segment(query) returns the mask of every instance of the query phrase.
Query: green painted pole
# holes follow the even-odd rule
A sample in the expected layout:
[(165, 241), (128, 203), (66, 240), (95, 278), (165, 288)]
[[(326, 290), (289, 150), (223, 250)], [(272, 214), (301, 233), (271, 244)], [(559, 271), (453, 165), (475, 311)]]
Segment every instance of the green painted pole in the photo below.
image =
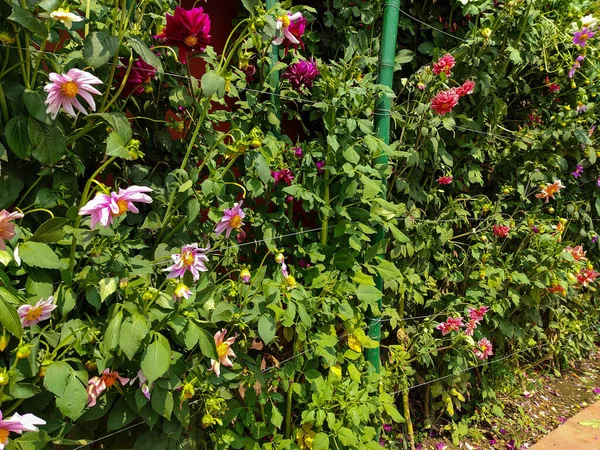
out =
[[(383, 12), (383, 27), (381, 39), (381, 46), (378, 71), (378, 83), (391, 88), (393, 79), (399, 16), (400, 0), (386, 0)], [(375, 107), (375, 127), (378, 137), (387, 144), (389, 144), (390, 132), (390, 117), (391, 99), (383, 94), (377, 101)], [(380, 343), (381, 333), (381, 327), (380, 316), (370, 308), (367, 313), (368, 335), (372, 339)], [(380, 372), (380, 347), (365, 350), (365, 357), (375, 367), (376, 371)], [(375, 159), (375, 167), (383, 173), (387, 168), (388, 158), (385, 154)], [(382, 227), (378, 227), (375, 243), (384, 240), (384, 231)], [(378, 289), (383, 291), (383, 281), (379, 275), (375, 280)], [(383, 308), (381, 297), (378, 302), (379, 311)], [(383, 181), (385, 187), (388, 181)], [(384, 189), (383, 196), (388, 189)]]
[[(279, 88), (280, 78), (280, 74), (278, 70), (273, 71), (273, 67), (277, 64), (279, 57), (279, 46), (272, 43), (270, 55), (271, 61), (269, 68), (269, 83), (272, 89), (271, 97), (271, 101), (275, 108), (275, 113), (278, 119), (281, 120), (280, 105)], [(275, 6), (276, 0), (266, 0), (267, 10), (271, 10)]]

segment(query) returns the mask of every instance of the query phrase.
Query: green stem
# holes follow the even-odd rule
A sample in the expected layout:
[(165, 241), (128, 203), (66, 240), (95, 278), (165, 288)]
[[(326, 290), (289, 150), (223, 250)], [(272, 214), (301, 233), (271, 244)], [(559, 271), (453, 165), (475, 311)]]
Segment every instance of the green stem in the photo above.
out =
[(293, 380), (290, 380), (289, 385), (287, 399), (286, 407), (285, 426), (285, 438), (290, 440), (291, 434), (291, 421), (293, 401)]
[[(415, 450), (414, 431), (410, 413), (409, 396), (409, 390), (405, 389), (402, 394), (403, 398), (403, 402), (404, 418), (406, 422), (407, 433), (410, 447), (411, 450)], [(404, 385), (408, 387), (408, 383), (406, 377), (404, 377)]]
[(31, 85), (35, 87), (35, 83), (39, 69), (40, 64), (43, 57), (45, 48), (47, 44), (47, 39), (44, 39), (40, 47), (39, 52), (39, 57), (37, 58), (34, 66), (33, 75), (31, 79)]
[(1, 81), (0, 84), (0, 108), (2, 115), (3, 121), (4, 123), (8, 122), (9, 118), (8, 110), (6, 101)]
[[(323, 189), (324, 189), (323, 196), (323, 201), (324, 199), (326, 209), (329, 209), (330, 202), (329, 175), (329, 171), (325, 169), (325, 173), (323, 175), (323, 180), (324, 184)], [(326, 246), (328, 238), (328, 222), (329, 224), (328, 210), (322, 219), (321, 234), (321, 244)]]
[[(19, 207), (25, 199), (30, 192), (34, 189), (36, 185), (40, 182), (44, 175), (42, 174), (40, 175), (39, 175), (35, 182), (32, 184), (21, 198), (21, 200), (17, 203), (16, 208), (20, 208)], [(1, 84), (0, 87), (0, 99), (2, 94), (1, 89)]]

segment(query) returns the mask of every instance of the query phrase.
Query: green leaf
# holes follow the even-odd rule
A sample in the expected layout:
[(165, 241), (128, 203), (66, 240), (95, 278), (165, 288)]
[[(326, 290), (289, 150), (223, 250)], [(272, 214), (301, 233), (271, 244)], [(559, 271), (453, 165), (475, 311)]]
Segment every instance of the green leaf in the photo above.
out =
[(0, 208), (4, 209), (10, 206), (16, 199), (23, 188), (24, 184), (22, 177), (12, 170), (5, 167), (0, 175)]
[(343, 151), (343, 155), (345, 159), (349, 162), (353, 164), (357, 164), (360, 160), (360, 155), (355, 151), (353, 147), (348, 147)]
[(113, 317), (106, 328), (104, 342), (107, 350), (111, 350), (115, 348), (119, 342), (121, 331), (122, 324), (123, 320), (123, 313), (120, 309)]
[(87, 65), (95, 69), (100, 67), (109, 62), (119, 48), (119, 38), (103, 31), (97, 31), (89, 34), (86, 38), (84, 42), (83, 56)]
[(13, 383), (9, 385), (8, 390), (9, 395), (15, 399), (25, 399), (33, 397), (38, 394), (41, 393), (41, 389), (37, 386), (33, 384), (29, 383), (24, 383), (20, 382), (18, 383)]
[(159, 58), (151, 51), (143, 40), (136, 36), (129, 36), (128, 41), (132, 49), (147, 63), (155, 68), (159, 72), (163, 72), (163, 67), (161, 62)]
[(245, 9), (251, 13), (253, 13), (258, 5), (259, 4), (259, 0), (242, 0), (242, 3)]
[(188, 202), (187, 207), (187, 223), (190, 224), (198, 217), (200, 210), (200, 204), (197, 198), (193, 198)]
[(75, 420), (79, 418), (83, 413), (88, 401), (88, 397), (86, 388), (80, 379), (76, 376), (74, 372), (71, 372), (67, 382), (64, 396), (56, 398), (56, 404), (62, 413), (70, 419)]
[(126, 147), (128, 143), (119, 133), (115, 132), (111, 132), (108, 136), (106, 143), (106, 155), (119, 157), (128, 160), (132, 160), (133, 158), (129, 151), (128, 151)]
[(271, 423), (277, 428), (281, 428), (283, 421), (283, 416), (279, 410), (275, 405), (273, 405), (272, 410), (271, 417), (270, 415)]
[(12, 14), (7, 18), (17, 23), (33, 33), (44, 39), (48, 37), (48, 32), (46, 27), (43, 22), (42, 22), (35, 17), (32, 12), (17, 5), (11, 4), (13, 9)]
[(37, 242), (27, 241), (20, 245), (19, 250), (19, 255), (24, 263), (29, 266), (50, 269), (61, 269), (63, 266), (57, 255), (54, 252), (47, 244)]
[(363, 194), (362, 198), (363, 200), (372, 198), (378, 196), (380, 192), (381, 184), (372, 180), (366, 176), (361, 174), (360, 177), (361, 181), (363, 184)]
[(27, 159), (31, 154), (31, 142), (30, 140), (28, 118), (21, 116), (15, 116), (7, 122), (4, 132), (8, 146), (16, 156), (22, 159)]
[(103, 120), (112, 128), (111, 133), (115, 132), (119, 134), (125, 143), (129, 142), (133, 135), (130, 123), (126, 116), (119, 112), (115, 112), (111, 113), (99, 113), (91, 114), (87, 117), (99, 117)]
[(52, 126), (41, 123), (30, 117), (29, 122), (29, 135), (31, 141), (34, 145), (32, 149), (32, 156), (44, 165), (53, 166), (61, 160), (66, 151), (66, 138), (61, 128), (56, 125)]
[(218, 98), (224, 97), (225, 89), (225, 79), (217, 74), (214, 70), (209, 70), (202, 76), (201, 80), (201, 84), (202, 92), (204, 96), (209, 98), (216, 94)]
[(258, 324), (258, 331), (259, 335), (265, 344), (267, 344), (271, 342), (275, 336), (276, 332), (276, 324), (274, 319), (271, 314), (267, 313), (260, 318)]
[(5, 297), (7, 296), (8, 292), (0, 288), (0, 325), (10, 333), (16, 337), (20, 339), (22, 335), (22, 326), (16, 308), (7, 301)]
[(198, 341), (200, 349), (203, 355), (208, 358), (216, 360), (218, 359), (218, 356), (213, 336), (204, 329), (200, 328), (200, 332), (198, 337)]
[(357, 298), (361, 301), (370, 304), (375, 303), (382, 298), (382, 293), (375, 286), (365, 285), (360, 285), (356, 291)]
[(125, 398), (121, 397), (117, 401), (111, 410), (107, 420), (107, 431), (109, 432), (123, 428), (133, 421), (138, 415), (129, 407)]
[(40, 226), (29, 240), (29, 242), (55, 243), (64, 238), (65, 237), (64, 226), (70, 221), (65, 218), (57, 218), (59, 217), (49, 219)]
[(121, 335), (127, 338), (120, 341), (120, 348), (130, 360), (134, 357), (139, 348), (141, 343), (144, 338), (150, 331), (145, 317), (139, 314), (134, 315), (134, 316), (127, 318), (121, 327)]
[(327, 450), (331, 447), (329, 447), (330, 443), (328, 435), (324, 433), (320, 432), (318, 433), (317, 433), (313, 439), (313, 450)]
[(402, 275), (399, 269), (391, 262), (386, 260), (382, 260), (379, 265), (375, 267), (375, 268), (380, 275), (383, 280), (386, 281), (394, 279), (400, 278)]
[(63, 361), (57, 361), (48, 366), (43, 380), (44, 387), (58, 397), (64, 396), (68, 380), (72, 370), (69, 364)]
[(119, 279), (118, 277), (113, 277), (111, 278), (105, 278), (99, 281), (100, 302), (103, 302), (111, 295), (116, 292)]
[(173, 409), (174, 403), (173, 394), (169, 391), (162, 389), (158, 387), (155, 387), (152, 392), (151, 397), (151, 405), (153, 410), (168, 420), (170, 420)]
[(28, 89), (23, 90), (22, 98), (23, 102), (29, 114), (36, 119), (50, 126), (53, 122), (51, 118), (50, 114), (46, 113), (47, 105), (44, 104), (44, 100), (41, 88), (35, 91)]
[(350, 429), (343, 427), (338, 430), (337, 436), (342, 444), (346, 446), (350, 446), (355, 447), (358, 445), (358, 441), (356, 436)]
[(153, 342), (147, 347), (142, 356), (141, 363), (141, 367), (150, 384), (163, 375), (164, 375), (170, 366), (171, 354), (169, 343), (166, 338), (159, 334), (156, 334)]
[(401, 65), (404, 64), (411, 62), (414, 59), (415, 55), (411, 50), (403, 49), (396, 54), (395, 61), (394, 60), (395, 64), (394, 70), (399, 70)]

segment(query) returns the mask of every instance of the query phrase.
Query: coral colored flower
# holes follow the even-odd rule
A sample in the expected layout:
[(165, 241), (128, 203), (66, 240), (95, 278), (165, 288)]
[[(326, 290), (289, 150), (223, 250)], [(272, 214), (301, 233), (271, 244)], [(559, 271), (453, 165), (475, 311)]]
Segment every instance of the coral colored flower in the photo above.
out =
[(232, 362), (228, 357), (237, 357), (230, 347), (235, 342), (237, 335), (229, 338), (226, 341), (224, 338), (227, 333), (227, 329), (223, 329), (214, 335), (215, 344), (218, 356), (218, 361), (211, 359), (211, 366), (209, 370), (215, 371), (214, 372), (218, 378), (220, 375), (220, 366), (232, 367)]
[(508, 236), (510, 231), (510, 227), (509, 226), (499, 225), (494, 225), (493, 228), (493, 232), (497, 237), (501, 237), (504, 238)]
[(446, 54), (437, 61), (437, 62), (433, 64), (433, 70), (432, 70), (435, 75), (439, 75), (443, 71), (448, 77), (450, 74), (452, 69), (455, 65), (455, 60), (451, 54)]
[(98, 90), (93, 87), (94, 84), (103, 84), (100, 79), (84, 71), (75, 68), (69, 70), (66, 74), (50, 73), (48, 78), (52, 81), (44, 87), (44, 91), (48, 93), (48, 97), (44, 103), (48, 105), (46, 112), (51, 114), (52, 119), (55, 119), (59, 111), (62, 107), (67, 114), (76, 117), (75, 108), (85, 115), (87, 115), (86, 109), (82, 106), (77, 97), (78, 94), (87, 102), (92, 111), (95, 111), (96, 107), (92, 94), (97, 95), (101, 94)]
[[(157, 71), (154, 67), (148, 64), (142, 58), (137, 58), (133, 63), (121, 94), (122, 96), (139, 95), (144, 93), (146, 86), (150, 85), (152, 81), (156, 76)], [(121, 62), (125, 66), (119, 66), (115, 74), (115, 80), (119, 87), (126, 75), (128, 63), (127, 59), (121, 57)]]
[(454, 107), (458, 104), (459, 97), (454, 91), (451, 90), (447, 91), (440, 91), (436, 96), (432, 98), (431, 103), (431, 109), (435, 112), (440, 115), (444, 115), (451, 112)]
[(282, 181), (288, 185), (291, 185), (291, 183), (294, 178), (294, 177), (290, 169), (286, 168), (278, 171), (272, 171), (272, 175), (274, 179), (274, 184), (276, 185), (281, 181)]
[(572, 42), (577, 45), (578, 45), (583, 48), (585, 47), (587, 42), (589, 38), (590, 38), (596, 35), (595, 34), (590, 28), (586, 27), (585, 27), (580, 31), (578, 31), (574, 33), (573, 40)]
[(564, 251), (569, 252), (576, 261), (588, 260), (587, 259), (585, 255), (586, 255), (586, 251), (583, 250), (583, 245), (579, 245), (575, 247), (565, 247)]
[(484, 338), (477, 342), (477, 347), (473, 349), (474, 352), (477, 358), (484, 360), (488, 359), (489, 356), (493, 355), (493, 347), (491, 342), (486, 338)]
[(121, 377), (118, 372), (112, 371), (108, 368), (106, 368), (99, 377), (92, 377), (88, 382), (88, 386), (87, 390), (88, 394), (88, 406), (91, 407), (96, 404), (97, 397), (101, 395), (104, 391), (114, 385), (114, 383), (118, 380), (123, 387), (131, 380), (129, 378)]
[(215, 229), (216, 234), (219, 235), (225, 232), (228, 239), (233, 229), (238, 229), (244, 225), (243, 221), (245, 214), (242, 209), (243, 202), (233, 204), (233, 208), (225, 209), (223, 216), (221, 220), (217, 225)]
[(208, 262), (208, 257), (204, 254), (209, 248), (199, 248), (197, 243), (184, 245), (182, 248), (181, 253), (171, 255), (174, 264), (164, 270), (170, 272), (167, 277), (170, 278), (182, 278), (188, 270), (192, 274), (194, 281), (198, 281), (200, 275), (199, 272), (205, 272), (208, 270), (205, 265), (205, 262)]
[(176, 287), (174, 291), (173, 298), (175, 300), (188, 299), (190, 298), (192, 293), (191, 289), (184, 284), (183, 283), (179, 283)]
[(582, 165), (577, 163), (575, 171), (570, 174), (576, 179), (580, 178), (582, 175), (584, 171), (584, 169)]
[(464, 327), (463, 320), (460, 316), (456, 318), (448, 317), (446, 321), (439, 324), (436, 329), (441, 331), (444, 336), (448, 334), (453, 331), (459, 331), (460, 327)]
[(211, 36), (209, 35), (211, 23), (209, 16), (203, 12), (203, 7), (187, 10), (179, 6), (175, 6), (174, 15), (166, 14), (166, 25), (161, 34), (154, 36), (154, 38), (164, 41), (166, 45), (178, 46), (179, 52), (179, 58), (182, 64), (186, 63), (188, 51), (204, 51), (206, 47), (210, 42)]
[(274, 45), (281, 45), (285, 40), (286, 49), (292, 44), (296, 49), (299, 44), (304, 50), (304, 44), (301, 38), (302, 38), (308, 21), (303, 16), (301, 12), (297, 12), (293, 14), (288, 13), (278, 17), (276, 25), (277, 31), (277, 36), (274, 37), (273, 42)]
[(130, 383), (132, 386), (137, 379), (141, 391), (144, 396), (149, 400), (150, 400), (150, 393), (152, 386), (153, 385), (148, 385), (146, 376), (144, 374), (142, 370), (140, 369), (137, 374), (133, 379), (131, 379)]
[(478, 322), (472, 319), (470, 319), (467, 324), (466, 326), (465, 333), (468, 336), (473, 336), (474, 332), (478, 325)]
[(15, 235), (15, 225), (11, 221), (21, 219), (25, 216), (21, 213), (16, 212), (10, 213), (3, 209), (0, 213), (0, 250), (5, 250), (6, 248), (5, 241), (11, 240)]
[(99, 193), (83, 207), (79, 211), (78, 215), (91, 215), (91, 221), (90, 226), (93, 230), (98, 223), (106, 227), (112, 224), (115, 217), (119, 217), (127, 212), (138, 213), (139, 211), (133, 202), (152, 203), (152, 198), (144, 193), (152, 192), (151, 188), (143, 186), (134, 186), (124, 189), (119, 189), (118, 193), (113, 192), (109, 195)]
[(481, 306), (481, 307), (474, 309), (476, 308), (467, 308), (467, 310), (469, 314), (470, 319), (473, 320), (478, 323), (482, 321), (485, 315), (489, 310), (489, 307), (485, 306)]
[(552, 287), (547, 289), (549, 293), (555, 293), (560, 294), (564, 296), (566, 295), (566, 291), (564, 287), (557, 283), (552, 286)]
[(585, 58), (585, 56), (583, 55), (579, 55), (574, 62), (573, 65), (569, 71), (568, 76), (569, 78), (573, 78), (574, 75), (577, 69), (579, 69), (581, 66), (580, 62), (581, 63)]
[(600, 273), (597, 272), (592, 269), (585, 268), (587, 269), (582, 269), (580, 273), (576, 275), (577, 281), (584, 287), (586, 287), (589, 283), (593, 283), (598, 276), (600, 276)]
[(548, 184), (542, 188), (541, 187), (541, 192), (535, 195), (538, 198), (544, 198), (547, 204), (550, 198), (554, 199), (554, 195), (558, 192), (565, 187), (560, 180), (556, 180), (553, 184)]
[(312, 88), (314, 81), (319, 74), (316, 63), (313, 61), (302, 60), (289, 66), (282, 75), (282, 79), (288, 79), (293, 88), (298, 91), (301, 87)]
[(0, 412), (0, 450), (3, 450), (8, 443), (8, 437), (11, 432), (20, 434), (24, 431), (38, 431), (37, 425), (45, 425), (46, 422), (32, 414), (25, 414), (22, 416), (15, 412), (9, 419), (3, 419), (1, 410)]
[(69, 12), (68, 8), (64, 9), (60, 8), (50, 13), (42, 13), (38, 14), (39, 17), (44, 18), (50, 18), (56, 21), (63, 23), (66, 28), (70, 30), (73, 22), (80, 22), (84, 20), (84, 18), (74, 13)]
[(28, 327), (50, 318), (52, 312), (57, 306), (53, 302), (54, 298), (51, 295), (48, 299), (39, 301), (34, 305), (21, 305), (18, 309), (18, 313), (23, 327)]
[(473, 93), (475, 86), (475, 82), (474, 82), (470, 80), (466, 80), (460, 87), (454, 88), (451, 90), (454, 92), (458, 95), (459, 98)]
[(453, 179), (454, 178), (450, 175), (446, 176), (442, 176), (437, 179), (438, 184), (441, 185), (448, 185), (452, 183)]

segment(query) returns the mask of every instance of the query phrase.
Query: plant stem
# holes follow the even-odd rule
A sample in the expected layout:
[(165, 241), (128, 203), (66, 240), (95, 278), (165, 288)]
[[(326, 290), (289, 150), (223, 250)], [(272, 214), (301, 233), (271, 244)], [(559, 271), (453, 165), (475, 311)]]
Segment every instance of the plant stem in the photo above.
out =
[(0, 84), (0, 109), (2, 114), (2, 118), (4, 123), (8, 122), (9, 118), (8, 110), (6, 101), (1, 81)]
[(39, 56), (36, 60), (34, 67), (33, 74), (31, 80), (31, 85), (35, 87), (35, 83), (39, 69), (40, 64), (43, 57), (45, 48), (47, 44), (47, 39), (43, 39), (42, 43), (40, 46), (39, 52)]
[(285, 426), (285, 439), (289, 439), (291, 435), (291, 417), (292, 413), (293, 393), (293, 380), (290, 380), (289, 385), (287, 399), (286, 407)]
[[(415, 450), (414, 431), (410, 413), (409, 396), (409, 392), (406, 388), (403, 392), (403, 402), (404, 418), (406, 422), (407, 433), (410, 447), (411, 450)], [(405, 386), (408, 386), (408, 382), (405, 375), (404, 380)]]

